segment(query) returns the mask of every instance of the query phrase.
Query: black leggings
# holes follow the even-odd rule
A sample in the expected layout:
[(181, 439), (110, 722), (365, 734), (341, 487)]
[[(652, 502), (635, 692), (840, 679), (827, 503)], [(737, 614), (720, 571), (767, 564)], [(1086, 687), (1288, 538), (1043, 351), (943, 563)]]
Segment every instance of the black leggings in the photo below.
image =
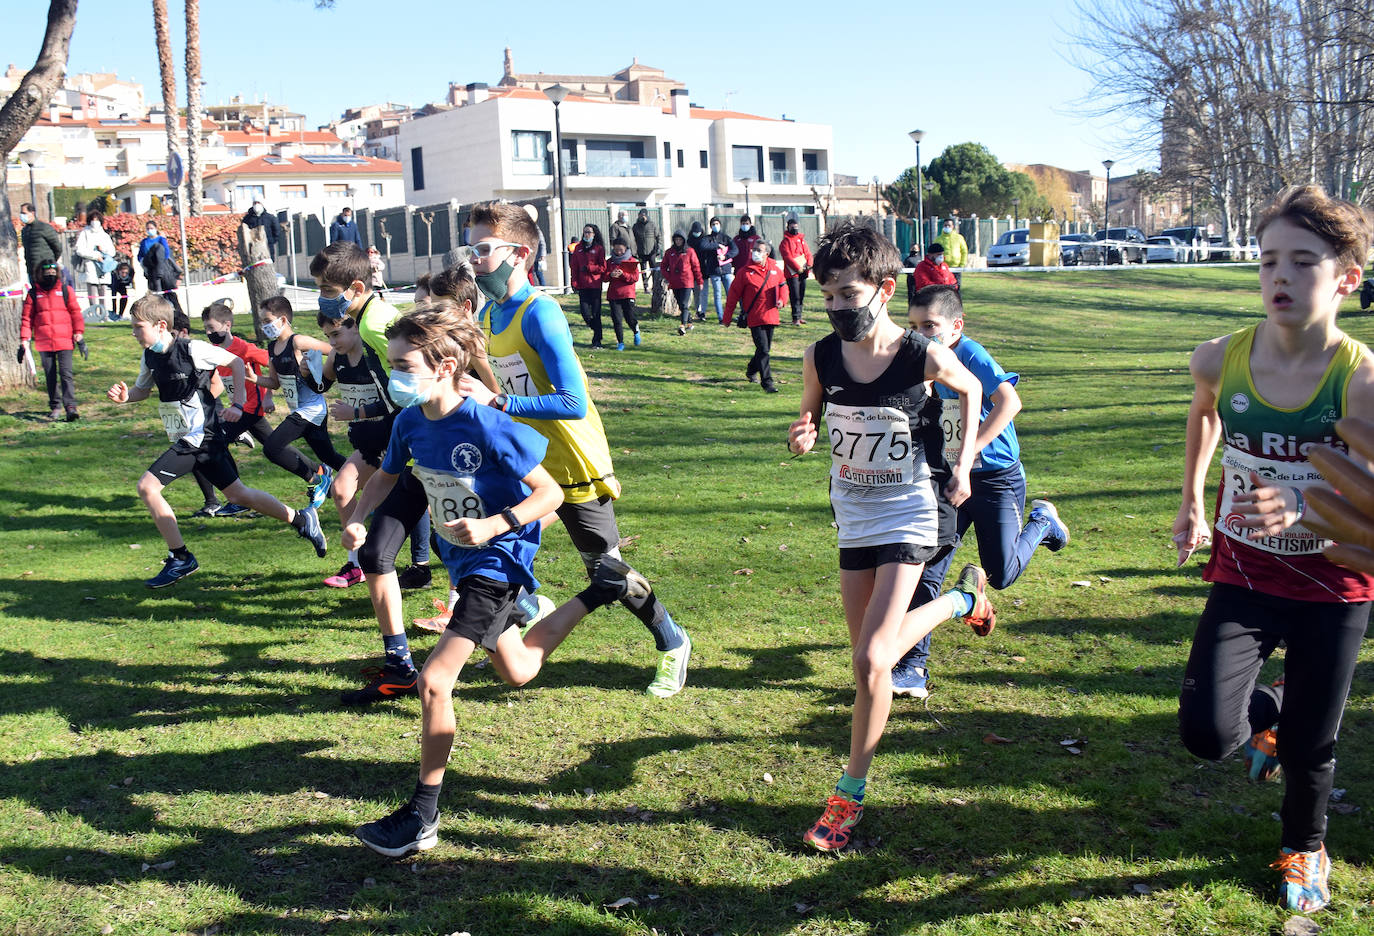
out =
[(427, 512), (428, 502), (422, 483), (415, 478), (410, 468), (406, 468), (401, 473), (391, 491), (373, 513), (365, 543), (358, 551), (358, 565), (364, 573), (370, 575), (392, 573), (395, 568), (395, 559), (403, 542)]
[(580, 315), (592, 332), (591, 344), (594, 346), (602, 344), (602, 303), (603, 295), (601, 287), (578, 289)]
[(316, 456), (333, 470), (338, 471), (346, 461), (346, 457), (337, 452), (329, 435), (327, 417), (323, 425), (316, 425), (298, 414), (288, 415), (264, 443), (264, 452), (270, 461), (308, 482), (312, 480), (318, 469), (318, 465), (305, 458), (300, 452), (290, 445), (298, 439), (304, 438)]
[(792, 320), (794, 324), (802, 320), (806, 283), (806, 278), (802, 276), (794, 276), (786, 279), (791, 306)]
[(624, 339), (623, 326), (628, 325), (632, 332), (638, 329), (639, 324), (635, 312), (635, 298), (608, 299), (615, 334), (618, 343), (623, 343)]
[[(1370, 617), (1370, 603), (1332, 603), (1304, 602), (1260, 593), (1228, 584), (1214, 584), (1197, 627), (1180, 695), (1179, 718), (1181, 739), (1190, 753), (1216, 761), (1232, 753), (1254, 733), (1278, 724), (1277, 752), (1286, 779), (1281, 814), (1283, 846), (1299, 851), (1315, 851), (1326, 838), (1326, 810), (1334, 775), (1334, 746), (1358, 654)], [(1281, 640), (1286, 644), (1283, 687), (1255, 686), (1260, 668)]]

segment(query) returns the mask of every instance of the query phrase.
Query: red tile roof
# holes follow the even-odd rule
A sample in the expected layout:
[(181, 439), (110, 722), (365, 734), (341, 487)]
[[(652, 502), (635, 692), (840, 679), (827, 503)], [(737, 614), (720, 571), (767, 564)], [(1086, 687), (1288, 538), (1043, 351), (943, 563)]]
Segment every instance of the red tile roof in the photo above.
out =
[[(112, 130), (134, 132), (165, 132), (165, 124), (143, 120), (123, 120), (112, 118), (91, 118), (80, 120), (66, 116), (60, 116), (58, 122), (53, 122), (46, 116), (41, 116), (33, 125), (50, 127), (57, 126), (68, 127), (83, 126), (98, 130)], [(209, 120), (203, 120), (201, 126), (204, 131), (211, 132), (218, 130), (218, 125)], [(177, 127), (186, 128), (185, 117), (178, 117)]]
[(274, 145), (285, 143), (302, 143), (339, 145), (342, 141), (335, 134), (325, 131), (282, 131), (278, 133), (265, 135), (259, 131), (223, 130), (219, 134), (225, 145), (262, 144)]
[(366, 164), (311, 163), (302, 157), (263, 157), (251, 158), (206, 174), (206, 178), (224, 175), (291, 174), (325, 174), (334, 175), (390, 173), (401, 174), (402, 166), (400, 162), (371, 157), (356, 156)]

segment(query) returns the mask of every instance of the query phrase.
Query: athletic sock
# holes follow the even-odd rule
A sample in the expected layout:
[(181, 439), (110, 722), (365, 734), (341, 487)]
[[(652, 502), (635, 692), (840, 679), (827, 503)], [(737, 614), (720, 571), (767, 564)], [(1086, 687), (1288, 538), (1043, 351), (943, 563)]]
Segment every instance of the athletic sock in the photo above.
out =
[(446, 607), (451, 611), (455, 609), (459, 594), (458, 590), (454, 588), (450, 588), (447, 601)]
[(356, 566), (358, 563), (357, 550), (349, 550), (347, 554), (347, 562)]
[(644, 621), (645, 625), (654, 638), (657, 651), (662, 652), (676, 649), (682, 645), (685, 639), (685, 634), (658, 601), (650, 595), (650, 604), (643, 609), (651, 613), (651, 620)]
[(304, 532), (306, 528), (306, 522), (303, 511), (294, 509), (292, 518), (289, 522), (297, 531)]
[(970, 613), (974, 605), (974, 597), (967, 592), (955, 590), (946, 593), (946, 597), (950, 598), (953, 605), (953, 611), (948, 620), (960, 618)]
[(422, 819), (427, 824), (434, 822), (437, 818), (437, 805), (443, 783), (428, 785), (418, 781), (410, 802)]
[(836, 791), (849, 800), (861, 805), (865, 794), (866, 778), (853, 778), (845, 771), (836, 786)]
[(396, 635), (384, 635), (383, 640), (386, 662), (386, 666), (394, 670), (405, 672), (413, 672), (414, 668), (408, 644), (407, 636), (404, 632)]
[(182, 546), (169, 550), (169, 554), (172, 558), (183, 561), (190, 560), (192, 556), (188, 548), (183, 544)]

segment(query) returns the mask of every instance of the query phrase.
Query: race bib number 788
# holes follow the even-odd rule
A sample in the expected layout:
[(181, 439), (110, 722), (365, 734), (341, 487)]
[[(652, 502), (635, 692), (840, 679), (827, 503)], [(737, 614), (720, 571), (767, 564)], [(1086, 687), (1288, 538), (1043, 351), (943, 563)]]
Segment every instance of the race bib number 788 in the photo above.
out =
[(417, 464), (412, 470), (424, 487), (435, 532), (448, 542), (461, 548), (474, 548), (483, 544), (467, 544), (457, 541), (455, 531), (443, 524), (465, 517), (479, 519), (488, 516), (483, 500), (468, 485), (471, 479), (430, 469)]

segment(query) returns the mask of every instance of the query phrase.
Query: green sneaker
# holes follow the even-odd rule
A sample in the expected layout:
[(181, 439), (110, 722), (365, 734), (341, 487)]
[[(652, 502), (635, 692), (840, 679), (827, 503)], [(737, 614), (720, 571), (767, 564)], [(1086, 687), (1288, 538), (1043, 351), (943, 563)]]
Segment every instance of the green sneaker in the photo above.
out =
[(963, 567), (953, 589), (969, 595), (973, 602), (972, 609), (962, 618), (979, 637), (988, 636), (996, 626), (996, 615), (992, 604), (986, 594), (987, 576), (982, 568), (974, 564), (968, 564)]
[(662, 653), (656, 676), (646, 690), (646, 694), (662, 698), (669, 698), (680, 692), (684, 688), (692, 645), (689, 635), (683, 630), (683, 643), (676, 648)]

